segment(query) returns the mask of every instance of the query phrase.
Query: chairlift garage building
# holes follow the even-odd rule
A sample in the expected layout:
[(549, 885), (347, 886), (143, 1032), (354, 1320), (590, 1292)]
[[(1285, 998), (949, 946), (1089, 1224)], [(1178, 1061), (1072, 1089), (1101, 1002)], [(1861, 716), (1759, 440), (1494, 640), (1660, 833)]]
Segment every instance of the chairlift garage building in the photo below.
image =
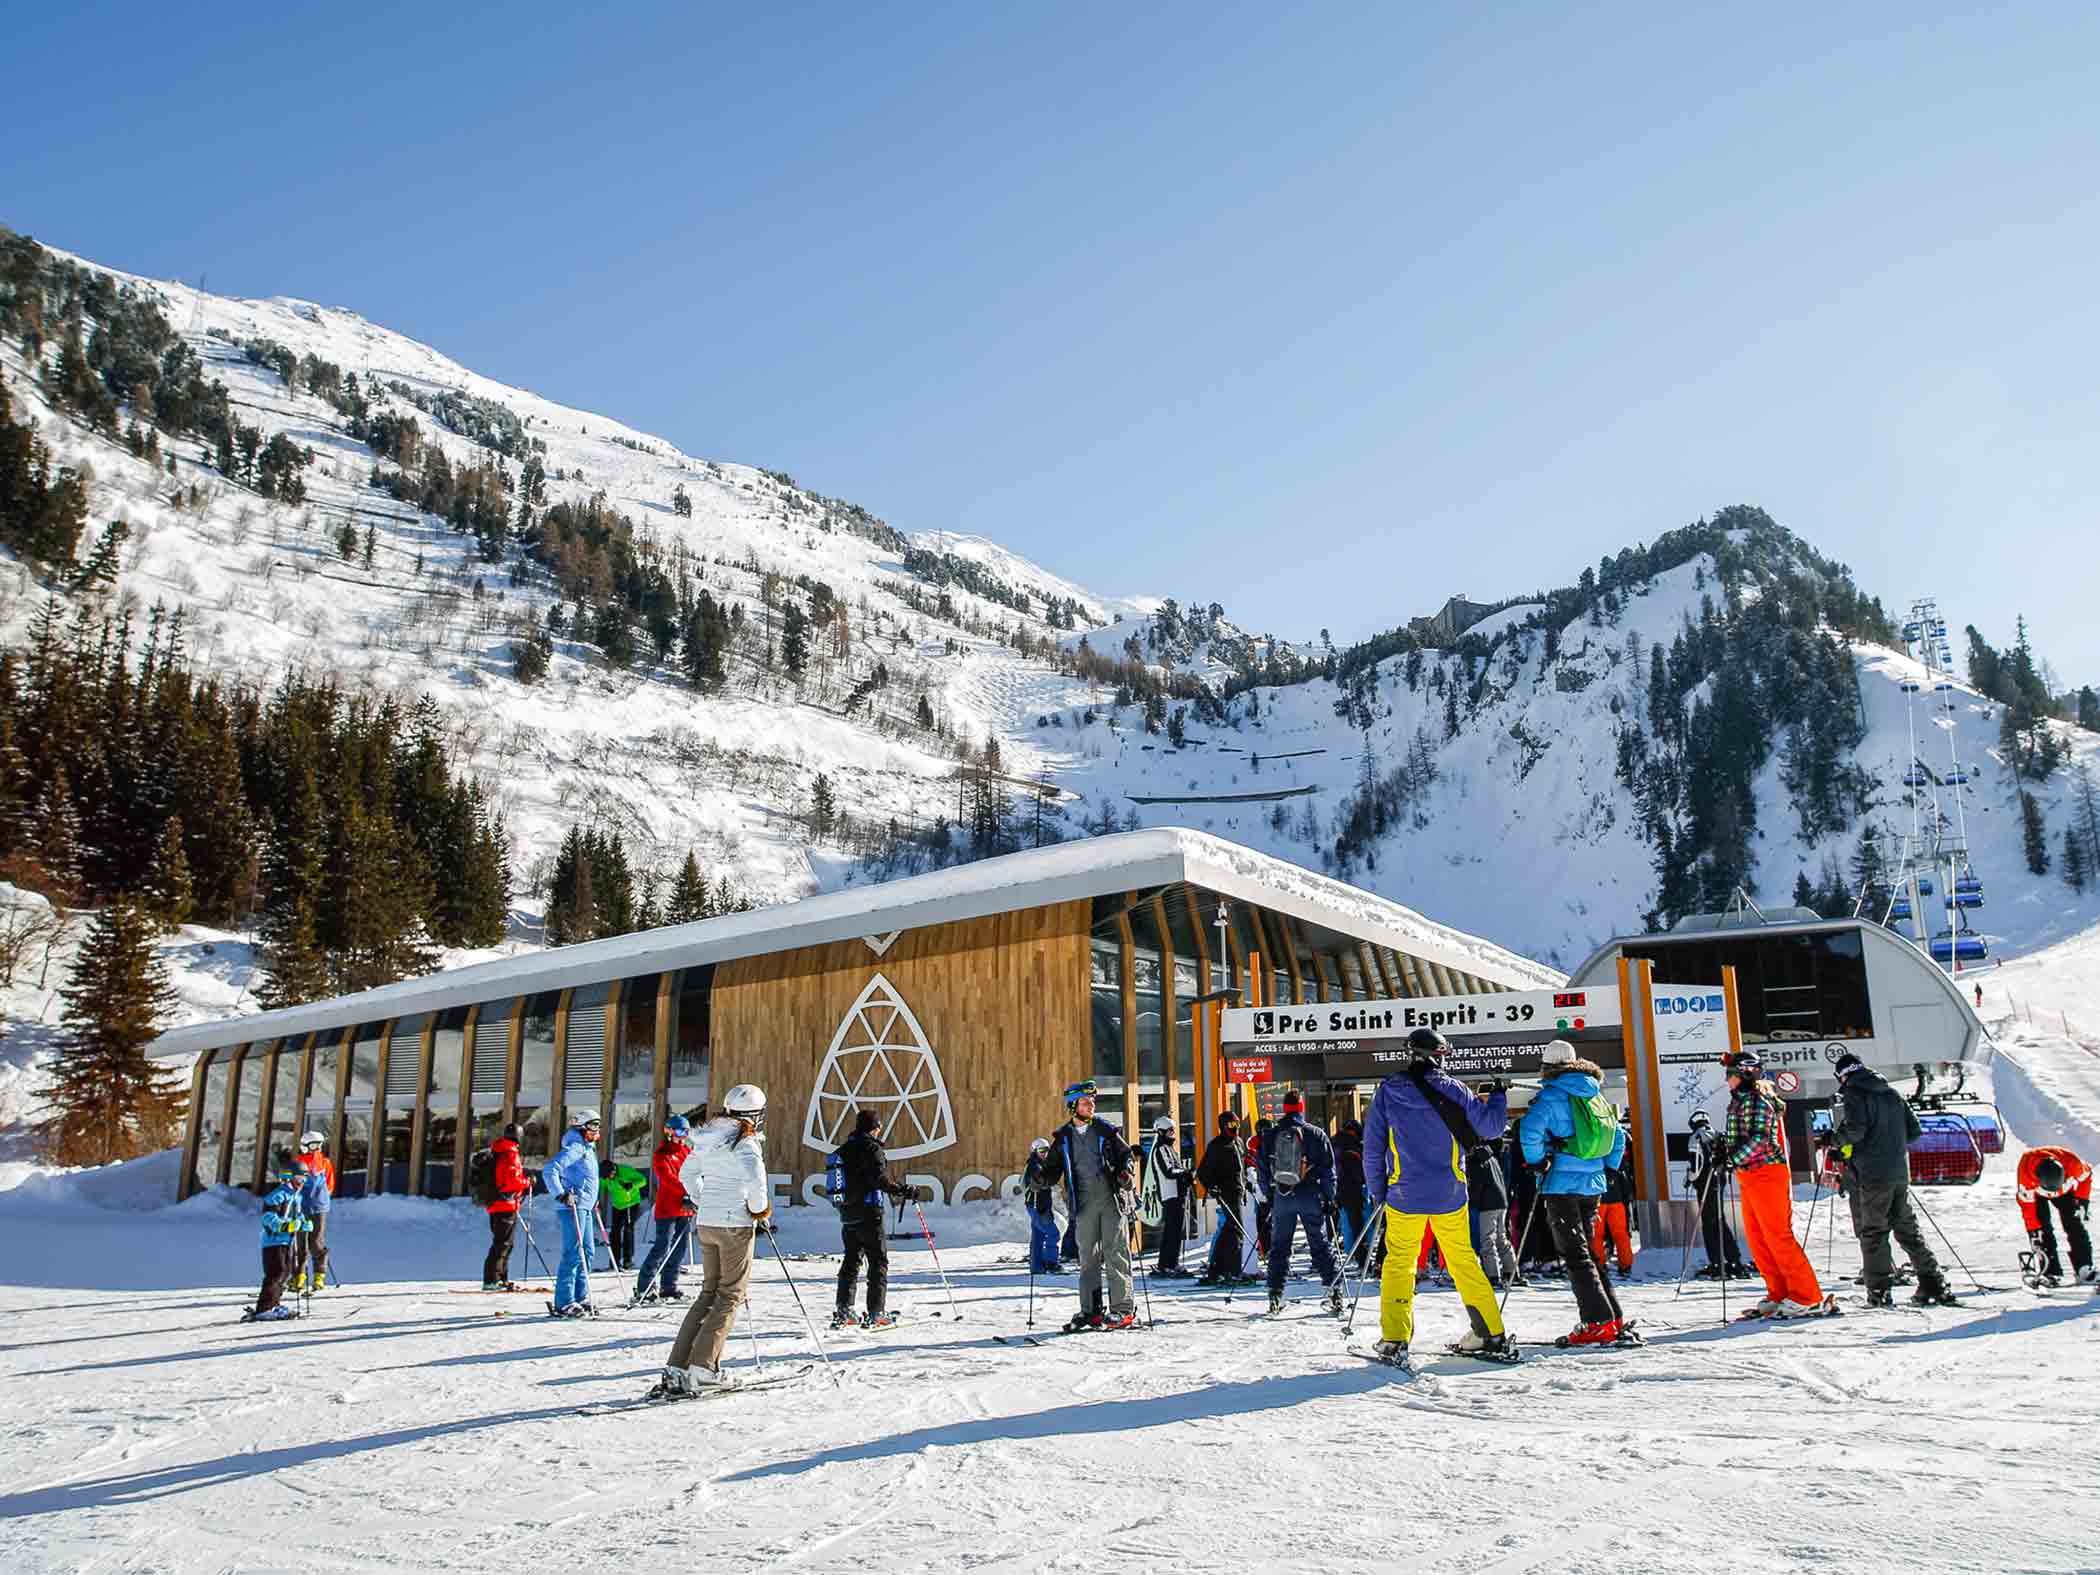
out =
[(269, 1148), (311, 1128), (326, 1134), (342, 1194), (444, 1197), (463, 1190), (467, 1157), (516, 1120), (528, 1168), (543, 1162), (573, 1109), (602, 1111), (604, 1156), (643, 1164), (667, 1115), (696, 1112), (717, 1089), (753, 1081), (769, 1092), (768, 1152), (776, 1193), (789, 1202), (815, 1199), (827, 1156), (863, 1108), (876, 1111), (897, 1168), (954, 1202), (1015, 1190), (1029, 1139), (1062, 1120), (1061, 1088), (1092, 1075), (1106, 1116), (1138, 1131), (1171, 1114), (1185, 1134), (1228, 1093), (1214, 1044), (1202, 1045), (1198, 999), (1226, 990), (1278, 1004), (1484, 993), (1557, 984), (1558, 974), (1359, 889), (1200, 832), (1149, 830), (1065, 844), (739, 914), (487, 962), (352, 995), (169, 1031), (151, 1053), (191, 1066), (192, 1097), (180, 1186), (184, 1196), (215, 1184), (260, 1186)]
[(1958, 1093), (1988, 1067), (1995, 1050), (1962, 985), (1901, 935), (1866, 919), (1824, 919), (1805, 909), (1785, 909), (1687, 917), (1667, 933), (1614, 938), (1586, 959), (1568, 980), (1570, 989), (1611, 983), (1620, 957), (1649, 960), (1658, 984), (1719, 984), (1726, 965), (1735, 968), (1742, 1041), (1761, 1055), (1768, 1071), (1792, 1074), (1778, 1080), (1788, 1099), (1789, 1140), (1799, 1169), (1807, 1163), (1809, 1113), (1828, 1105), (1836, 1094), (1834, 1062), (1849, 1051), (1906, 1092)]

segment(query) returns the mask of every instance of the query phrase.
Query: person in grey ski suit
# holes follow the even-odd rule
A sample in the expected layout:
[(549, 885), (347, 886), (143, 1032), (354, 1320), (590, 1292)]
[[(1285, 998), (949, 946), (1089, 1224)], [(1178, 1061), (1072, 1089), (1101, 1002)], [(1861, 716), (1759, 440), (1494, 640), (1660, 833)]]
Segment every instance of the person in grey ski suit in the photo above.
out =
[(1888, 1082), (1854, 1055), (1845, 1054), (1836, 1063), (1840, 1099), (1838, 1117), (1829, 1139), (1846, 1161), (1845, 1187), (1862, 1260), (1869, 1305), (1891, 1305), (1894, 1270), (1890, 1236), (1902, 1247), (1916, 1274), (1916, 1288), (1911, 1300), (1926, 1305), (1945, 1301), (1950, 1295), (1942, 1270), (1923, 1236), (1910, 1195), (1909, 1144), (1917, 1139), (1922, 1129), (1910, 1107)]
[[(1116, 1126), (1095, 1116), (1095, 1087), (1091, 1080), (1069, 1086), (1064, 1097), (1071, 1119), (1054, 1132), (1042, 1174), (1047, 1185), (1062, 1183), (1076, 1228), (1081, 1265), (1080, 1309), (1067, 1328), (1129, 1328), (1136, 1322), (1128, 1223), (1135, 1213), (1133, 1153)], [(1107, 1305), (1102, 1307), (1105, 1278)]]

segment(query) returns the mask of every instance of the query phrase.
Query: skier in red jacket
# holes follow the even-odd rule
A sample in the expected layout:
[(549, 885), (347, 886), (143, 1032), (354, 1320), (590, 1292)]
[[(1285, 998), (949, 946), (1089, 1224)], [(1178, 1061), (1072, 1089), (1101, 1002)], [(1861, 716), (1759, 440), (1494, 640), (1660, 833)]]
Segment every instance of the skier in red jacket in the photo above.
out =
[(2016, 1192), (2030, 1244), (2040, 1256), (2035, 1262), (2036, 1275), (2046, 1286), (2062, 1283), (2062, 1265), (2046, 1205), (2053, 1204), (2062, 1224), (2076, 1278), (2085, 1283), (2095, 1282), (2094, 1256), (2087, 1226), (2090, 1210), (2093, 1175), (2091, 1167), (2067, 1148), (2048, 1146), (2030, 1149), (2021, 1158), (2016, 1175)]
[(520, 1125), (513, 1123), (506, 1126), (503, 1135), (490, 1146), (494, 1159), (493, 1200), (486, 1204), (492, 1242), (484, 1264), (483, 1291), (514, 1291), (524, 1289), (508, 1279), (508, 1264), (516, 1229), (519, 1203), (531, 1194), (531, 1180), (522, 1164), (519, 1151)]
[(678, 1290), (678, 1277), (685, 1261), (694, 1211), (680, 1178), (680, 1170), (692, 1151), (690, 1123), (686, 1117), (674, 1114), (666, 1120), (662, 1140), (652, 1157), (654, 1237), (640, 1265), (633, 1298), (637, 1303), (657, 1300), (679, 1302), (687, 1298)]

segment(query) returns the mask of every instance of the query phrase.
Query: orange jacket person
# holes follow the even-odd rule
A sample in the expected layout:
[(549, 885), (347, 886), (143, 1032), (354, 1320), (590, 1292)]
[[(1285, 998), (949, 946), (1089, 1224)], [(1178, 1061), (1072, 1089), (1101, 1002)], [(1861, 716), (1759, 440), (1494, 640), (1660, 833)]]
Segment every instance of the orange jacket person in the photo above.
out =
[(2060, 1284), (2063, 1278), (2061, 1261), (2046, 1205), (2053, 1204), (2061, 1221), (2077, 1279), (2087, 1284), (2095, 1281), (2093, 1250), (2086, 1222), (2089, 1217), (2093, 1176), (2091, 1168), (2068, 1149), (2050, 1146), (2030, 1149), (2021, 1157), (2016, 1176), (2016, 1192), (2030, 1243), (2043, 1255), (2039, 1271), (2045, 1284)]
[(1793, 1232), (1791, 1178), (1784, 1137), (1784, 1106), (1772, 1084), (1763, 1079), (1761, 1058), (1746, 1049), (1724, 1058), (1731, 1092), (1720, 1161), (1736, 1171), (1747, 1244), (1766, 1285), (1766, 1297), (1742, 1316), (1746, 1318), (1786, 1318), (1824, 1315), (1836, 1311), (1834, 1300), (1826, 1300), (1812, 1268)]

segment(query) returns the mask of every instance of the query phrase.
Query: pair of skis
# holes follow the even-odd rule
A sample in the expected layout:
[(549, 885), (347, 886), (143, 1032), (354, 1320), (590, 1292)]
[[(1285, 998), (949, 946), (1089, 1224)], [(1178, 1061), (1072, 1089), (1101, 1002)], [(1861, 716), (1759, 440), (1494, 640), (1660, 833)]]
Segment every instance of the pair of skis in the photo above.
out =
[(644, 1395), (621, 1400), (595, 1403), (577, 1408), (576, 1414), (583, 1416), (601, 1415), (699, 1400), (706, 1400), (776, 1388), (799, 1381), (815, 1371), (816, 1363), (807, 1363), (785, 1370), (768, 1371), (752, 1377), (726, 1381), (684, 1393), (661, 1393), (653, 1391)]
[(1809, 1312), (1797, 1313), (1765, 1312), (1753, 1307), (1736, 1315), (1734, 1322), (1765, 1322), (1782, 1323), (1843, 1316), (1844, 1310), (1834, 1295), (1826, 1295), (1817, 1308)]

